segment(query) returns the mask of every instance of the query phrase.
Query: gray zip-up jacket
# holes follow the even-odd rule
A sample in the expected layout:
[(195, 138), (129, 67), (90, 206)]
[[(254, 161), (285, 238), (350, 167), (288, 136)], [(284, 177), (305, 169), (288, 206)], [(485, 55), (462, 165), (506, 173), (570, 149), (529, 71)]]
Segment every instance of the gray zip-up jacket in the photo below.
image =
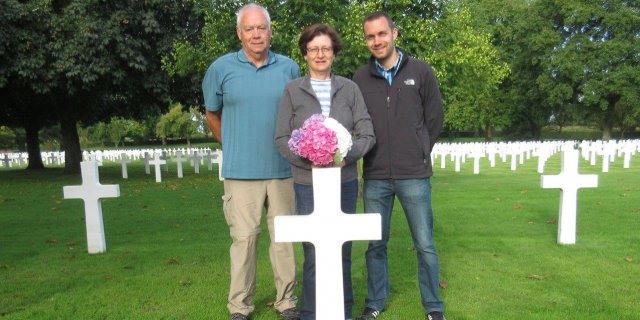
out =
[[(361, 158), (372, 148), (376, 141), (371, 120), (366, 108), (363, 97), (357, 85), (349, 79), (332, 74), (331, 81), (331, 107), (329, 115), (343, 125), (352, 135), (353, 144), (345, 159), (345, 165), (341, 170), (341, 182), (346, 182), (357, 179), (357, 160)], [(285, 89), (281, 100), (275, 137), (275, 141), (279, 151), (292, 165), (293, 178), (296, 183), (312, 185), (311, 162), (295, 154), (289, 149), (288, 144), (292, 131), (301, 127), (305, 120), (314, 114), (322, 113), (320, 104), (312, 87), (309, 75), (289, 82)]]
[(416, 179), (430, 177), (433, 173), (430, 154), (440, 134), (444, 118), (442, 100), (437, 80), (434, 71), (426, 62), (411, 57), (403, 50), (403, 56), (397, 72), (390, 85), (377, 71), (374, 58), (356, 72), (353, 78), (362, 92), (375, 129), (376, 145), (364, 158), (363, 175), (364, 179)]

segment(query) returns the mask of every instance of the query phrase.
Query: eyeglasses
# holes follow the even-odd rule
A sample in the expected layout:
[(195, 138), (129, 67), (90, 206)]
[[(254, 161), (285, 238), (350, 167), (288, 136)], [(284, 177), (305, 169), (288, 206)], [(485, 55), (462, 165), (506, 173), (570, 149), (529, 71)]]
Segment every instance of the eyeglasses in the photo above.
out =
[(331, 47), (326, 47), (318, 48), (320, 47), (317, 47), (313, 48), (307, 48), (307, 53), (313, 56), (314, 56), (318, 55), (321, 50), (322, 52), (322, 53), (326, 55), (333, 51), (333, 48)]

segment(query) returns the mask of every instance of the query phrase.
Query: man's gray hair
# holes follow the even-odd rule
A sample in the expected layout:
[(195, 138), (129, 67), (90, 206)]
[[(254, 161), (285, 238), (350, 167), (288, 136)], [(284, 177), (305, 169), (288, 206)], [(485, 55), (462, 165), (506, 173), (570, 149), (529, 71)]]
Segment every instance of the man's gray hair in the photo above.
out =
[(262, 11), (265, 16), (267, 20), (269, 28), (271, 25), (271, 21), (269, 13), (266, 8), (262, 6), (255, 3), (249, 3), (241, 8), (236, 14), (237, 18), (237, 22), (236, 26), (240, 28), (240, 21), (242, 16), (245, 11), (246, 10), (252, 8), (256, 8)]

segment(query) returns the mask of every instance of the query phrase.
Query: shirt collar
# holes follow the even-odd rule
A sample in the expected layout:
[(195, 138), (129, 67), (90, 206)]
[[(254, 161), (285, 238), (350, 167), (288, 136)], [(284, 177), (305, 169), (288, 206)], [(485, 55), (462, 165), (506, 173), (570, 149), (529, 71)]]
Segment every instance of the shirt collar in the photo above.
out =
[(380, 75), (386, 79), (390, 86), (398, 70), (400, 63), (402, 59), (403, 55), (402, 51), (398, 50), (395, 51), (399, 54), (398, 55), (397, 59), (393, 66), (388, 69), (385, 69), (376, 58), (375, 63), (376, 69)]
[[(243, 49), (241, 48), (237, 53), (236, 55), (238, 60), (244, 63), (252, 63), (247, 57)], [(268, 57), (267, 61), (263, 66), (269, 65), (275, 63), (277, 59), (276, 55), (270, 50), (268, 50)]]
[(398, 55), (397, 59), (393, 66), (388, 69), (385, 69), (380, 63), (376, 58), (375, 60), (375, 65), (379, 72), (395, 72), (397, 69), (403, 57), (403, 55), (402, 51), (396, 49), (396, 51)]

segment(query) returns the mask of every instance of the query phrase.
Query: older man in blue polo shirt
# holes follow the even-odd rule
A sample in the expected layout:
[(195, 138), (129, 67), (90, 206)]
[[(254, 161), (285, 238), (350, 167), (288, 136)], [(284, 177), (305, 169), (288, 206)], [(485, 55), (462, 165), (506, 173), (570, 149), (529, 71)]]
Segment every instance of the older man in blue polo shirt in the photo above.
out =
[(274, 307), (284, 319), (297, 319), (295, 288), (295, 262), (292, 243), (274, 243), (274, 216), (291, 214), (295, 212), (292, 176), (290, 165), (278, 152), (274, 142), (274, 137), (280, 100), (286, 84), (292, 79), (299, 77), (299, 66), (290, 58), (271, 52), (269, 48), (272, 33), (269, 15), (266, 9), (256, 4), (249, 4), (240, 9), (237, 16), (237, 34), (242, 43), (242, 49), (222, 56), (211, 64), (203, 81), (203, 89), (207, 121), (216, 138), (222, 142), (224, 157), (222, 172), (224, 183), (223, 209), (232, 240), (230, 252), (231, 266), (231, 281), (227, 307), (233, 320), (246, 320), (255, 307), (253, 300), (255, 294), (257, 246), (263, 208), (266, 208), (267, 222), (271, 241), (269, 251), (277, 294)]

